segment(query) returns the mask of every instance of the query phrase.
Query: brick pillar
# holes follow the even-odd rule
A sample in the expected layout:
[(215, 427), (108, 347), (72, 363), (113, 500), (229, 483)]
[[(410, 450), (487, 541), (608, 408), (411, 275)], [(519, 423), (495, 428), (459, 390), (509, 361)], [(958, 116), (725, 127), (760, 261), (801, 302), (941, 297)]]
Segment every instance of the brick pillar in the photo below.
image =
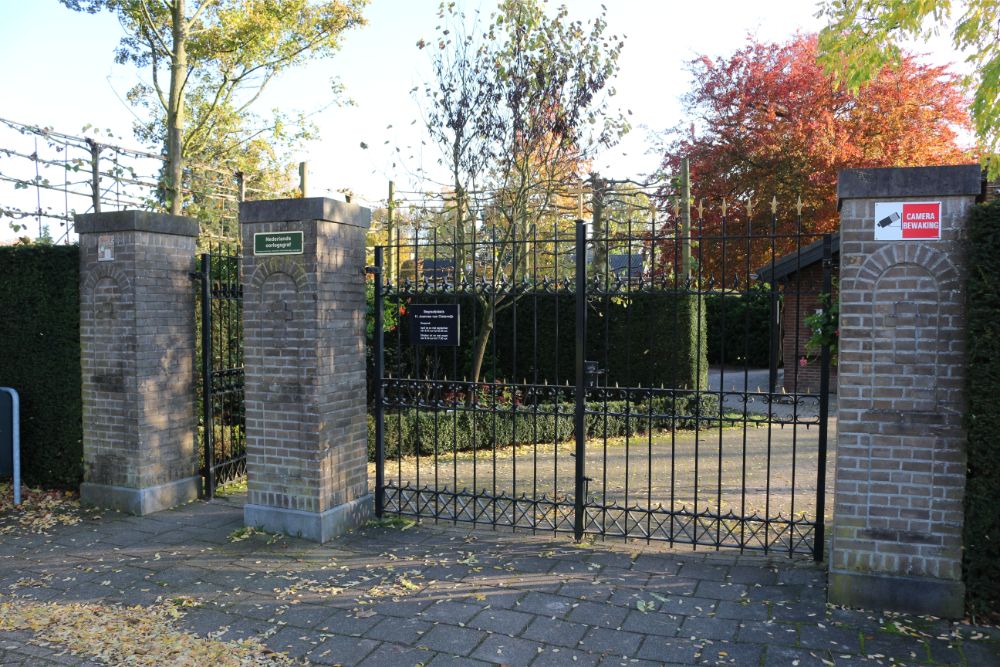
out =
[[(965, 484), (964, 381), (964, 258), (962, 248), (968, 211), (981, 191), (980, 166), (965, 166), (845, 170), (837, 183), (841, 209), (840, 345), (839, 350), (839, 417), (832, 549), (829, 564), (829, 600), (836, 604), (956, 617), (962, 616), (964, 589), (961, 578), (963, 498)], [(875, 240), (876, 202), (941, 202), (941, 240)]]
[(83, 503), (143, 515), (195, 500), (200, 487), (196, 444), (194, 288), (189, 273), (195, 269), (195, 246), (199, 225), (189, 218), (139, 211), (123, 211), (76, 216), (75, 226), (80, 238), (81, 323), (84, 477), (80, 495)]
[[(243, 242), (245, 386), (248, 492), (244, 518), (247, 525), (324, 542), (367, 519), (374, 508), (367, 482), (366, 375), (365, 352), (365, 238), (372, 214), (368, 209), (323, 198), (246, 202), (239, 207)], [(255, 248), (255, 233), (282, 233), (289, 244)], [(301, 233), (301, 247), (294, 237)]]

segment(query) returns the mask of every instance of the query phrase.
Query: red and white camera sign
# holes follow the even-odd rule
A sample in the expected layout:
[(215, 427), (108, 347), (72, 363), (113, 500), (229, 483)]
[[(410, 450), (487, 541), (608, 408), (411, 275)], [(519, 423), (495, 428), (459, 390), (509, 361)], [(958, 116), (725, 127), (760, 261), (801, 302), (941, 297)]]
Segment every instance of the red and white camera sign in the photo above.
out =
[(921, 202), (905, 203), (899, 202), (875, 204), (875, 240), (939, 240), (941, 236), (941, 202)]

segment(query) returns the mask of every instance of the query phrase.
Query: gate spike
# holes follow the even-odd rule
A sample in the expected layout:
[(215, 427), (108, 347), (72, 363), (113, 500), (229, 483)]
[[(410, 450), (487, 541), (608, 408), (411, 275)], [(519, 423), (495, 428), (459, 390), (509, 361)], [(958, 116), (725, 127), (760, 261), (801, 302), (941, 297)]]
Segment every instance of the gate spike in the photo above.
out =
[(727, 203), (725, 198), (723, 197), (721, 201), (721, 211), (723, 218), (726, 214), (727, 210)]
[(752, 219), (753, 205), (753, 200), (752, 196), (748, 197), (747, 204), (746, 203), (747, 217)]
[(699, 221), (703, 216), (704, 201), (703, 199), (699, 199), (697, 208)]
[(771, 210), (772, 214), (776, 214), (777, 212), (777, 208), (778, 204), (777, 200), (776, 195), (772, 197), (771, 206)]
[(803, 208), (803, 204), (802, 201), (801, 196), (798, 196), (796, 205), (797, 215), (800, 216)]
[(679, 197), (675, 197), (673, 201), (673, 211), (675, 218), (679, 217), (680, 207)]

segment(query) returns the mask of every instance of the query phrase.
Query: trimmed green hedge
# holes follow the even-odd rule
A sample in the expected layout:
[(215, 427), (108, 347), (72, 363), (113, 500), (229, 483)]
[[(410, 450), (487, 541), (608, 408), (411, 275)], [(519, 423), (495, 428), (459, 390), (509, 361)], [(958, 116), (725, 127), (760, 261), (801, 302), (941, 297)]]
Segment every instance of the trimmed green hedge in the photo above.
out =
[[(696, 295), (664, 291), (609, 298), (595, 297), (589, 300), (586, 359), (595, 361), (606, 373), (601, 380), (609, 385), (678, 388), (707, 387), (708, 364), (706, 306)], [(472, 356), (476, 335), (484, 312), (482, 303), (472, 295), (450, 295), (446, 297), (420, 296), (386, 299), (385, 371), (393, 377), (423, 377), (430, 373), (436, 377), (471, 378)], [(505, 302), (498, 310), (480, 380), (561, 384), (575, 379), (575, 296), (571, 294), (525, 294), (513, 304)], [(409, 317), (392, 317), (412, 303), (437, 303), (459, 303), (461, 345), (457, 348), (423, 348), (419, 360), (415, 349), (409, 343)], [(368, 292), (368, 377), (373, 378), (373, 289)], [(369, 381), (369, 405), (374, 399)]]
[[(495, 444), (499, 447), (525, 444), (563, 442), (573, 438), (573, 403), (560, 405), (560, 414), (539, 414), (535, 418), (529, 408), (521, 408), (515, 413), (500, 410), (495, 413), (486, 405), (481, 411), (461, 409), (457, 411), (436, 411), (411, 409), (393, 413), (387, 412), (385, 419), (385, 446), (387, 458), (414, 455), (419, 441), (421, 455), (433, 454), (437, 441), (439, 451), (463, 451), (489, 449)], [(626, 403), (622, 401), (608, 402), (607, 413), (607, 423), (603, 414), (586, 414), (586, 432), (589, 437), (639, 435), (647, 433), (649, 406), (647, 402), (630, 404), (631, 415), (625, 416)], [(675, 408), (672, 398), (653, 398), (653, 430), (658, 430), (673, 413), (677, 416), (673, 423), (677, 428), (693, 428), (697, 418), (719, 417), (718, 397), (703, 394), (700, 402), (691, 395), (677, 397)], [(368, 460), (375, 460), (375, 422), (370, 413), (368, 419)], [(554, 406), (540, 406), (538, 410), (553, 413)]]
[(1000, 494), (1000, 403), (996, 400), (1000, 392), (1000, 269), (1000, 200), (973, 208), (970, 218), (968, 251), (967, 316), (968, 375), (967, 384), (968, 407), (966, 416), (968, 433), (967, 466), (967, 483), (965, 495), (964, 570), (968, 611), (981, 617), (1000, 610), (1000, 512), (996, 509)]
[(79, 324), (79, 246), (32, 245), (0, 248), (0, 340), (4, 343), (0, 359), (0, 386), (11, 386), (19, 392), (21, 401), (21, 446), (22, 474), (24, 483), (49, 487), (75, 488), (82, 479), (82, 411)]
[(752, 286), (749, 291), (740, 293), (713, 293), (705, 295), (705, 303), (707, 314), (707, 350), (708, 360), (712, 365), (721, 364), (743, 366), (745, 361), (750, 368), (769, 368), (769, 355), (771, 296), (769, 287), (765, 285)]

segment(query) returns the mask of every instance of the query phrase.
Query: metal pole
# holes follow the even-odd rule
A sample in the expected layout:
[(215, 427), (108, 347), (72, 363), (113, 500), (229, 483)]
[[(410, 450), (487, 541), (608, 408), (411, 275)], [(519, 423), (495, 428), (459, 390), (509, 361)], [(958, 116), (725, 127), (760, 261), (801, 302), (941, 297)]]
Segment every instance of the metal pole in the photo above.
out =
[(576, 331), (575, 368), (576, 374), (574, 422), (575, 441), (575, 494), (574, 535), (577, 542), (583, 538), (585, 524), (584, 507), (586, 489), (585, 464), (585, 444), (586, 440), (585, 427), (585, 368), (584, 361), (585, 355), (587, 316), (586, 309), (586, 284), (587, 280), (586, 269), (586, 222), (578, 219), (576, 227), (576, 306)]
[[(829, 343), (825, 343), (822, 348), (820, 358), (820, 389), (817, 487), (814, 559), (818, 562), (823, 560), (825, 543), (825, 512), (826, 470), (828, 427), (828, 410), (831, 354)], [(823, 281), (822, 294), (827, 296), (823, 306), (825, 313), (824, 321), (827, 321), (833, 303), (832, 284), (832, 235), (826, 234), (823, 238)]]
[(778, 363), (780, 355), (780, 336), (781, 322), (780, 307), (777, 289), (777, 284), (772, 273), (769, 296), (769, 369), (768, 392), (773, 395), (776, 391), (777, 385)]
[(245, 174), (241, 171), (237, 171), (235, 175), (237, 183), (237, 188), (238, 202), (242, 203), (242, 202), (246, 201), (246, 191)]
[(394, 219), (394, 183), (391, 179), (389, 182), (387, 212), (387, 227), (386, 246), (390, 248), (390, 253), (388, 261), (388, 268), (389, 266), (388, 276), (391, 281), (392, 277), (392, 234)]
[(305, 199), (308, 195), (308, 161), (301, 161), (299, 165), (300, 187), (301, 197)]
[(101, 213), (101, 201), (100, 178), (99, 163), (101, 147), (98, 143), (88, 138), (87, 142), (90, 148), (91, 156), (92, 180), (91, 184), (92, 192), (92, 201), (94, 213)]
[(689, 158), (681, 158), (681, 197), (682, 201), (681, 212), (681, 246), (682, 276), (685, 281), (689, 280), (691, 276), (691, 200), (690, 179)]
[(375, 506), (376, 516), (382, 518), (384, 511), (384, 476), (385, 460), (384, 437), (384, 389), (383, 385), (384, 367), (384, 324), (383, 279), (384, 248), (378, 245), (375, 249), (375, 265), (374, 269), (375, 279), (374, 307), (375, 311), (374, 351), (374, 379), (376, 470), (376, 485)]
[(20, 448), (20, 411), (19, 394), (15, 389), (7, 387), (0, 387), (0, 392), (6, 393), (10, 396), (12, 413), (11, 418), (12, 442), (12, 470), (13, 502), (15, 506), (19, 506), (21, 502)]
[(212, 293), (211, 254), (203, 253), (201, 257), (201, 353), (203, 420), (203, 443), (205, 459), (205, 484), (204, 497), (209, 500), (213, 499), (215, 486), (214, 455), (213, 391), (213, 370), (211, 304)]

